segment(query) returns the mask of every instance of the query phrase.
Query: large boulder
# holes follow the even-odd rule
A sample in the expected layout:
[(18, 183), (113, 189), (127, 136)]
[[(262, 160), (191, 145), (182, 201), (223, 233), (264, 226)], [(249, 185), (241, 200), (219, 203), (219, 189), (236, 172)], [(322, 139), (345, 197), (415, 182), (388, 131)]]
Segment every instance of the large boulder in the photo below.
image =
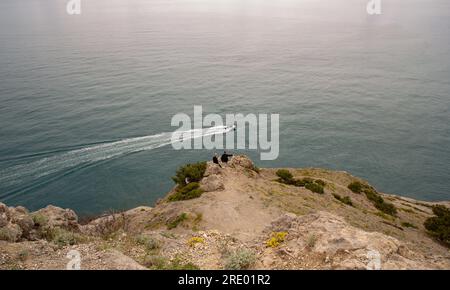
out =
[(0, 213), (8, 213), (8, 209), (9, 210), (7, 206), (4, 204), (0, 202)]
[(0, 203), (0, 239), (12, 242), (18, 241), (22, 238), (28, 238), (30, 233), (34, 227), (34, 223), (27, 209), (21, 206), (15, 207), (8, 207), (2, 203)]
[(224, 190), (224, 185), (221, 179), (218, 175), (211, 175), (206, 177), (205, 177), (201, 180), (200, 184), (200, 188), (206, 192), (220, 191)]
[(244, 155), (237, 155), (232, 157), (230, 164), (240, 166), (244, 168), (254, 170), (255, 168), (255, 166), (251, 159)]
[(378, 232), (368, 232), (352, 226), (347, 223), (343, 217), (337, 216), (327, 212), (320, 212), (303, 216), (298, 216), (291, 214), (285, 214), (276, 220), (265, 230), (266, 235), (271, 232), (278, 232), (283, 231), (288, 233), (284, 246), (289, 249), (296, 255), (301, 256), (305, 253), (304, 251), (315, 253), (324, 257), (330, 261), (330, 267), (340, 269), (364, 269), (378, 266), (382, 269), (424, 269), (436, 267), (435, 265), (429, 264), (423, 256), (411, 251), (401, 242), (395, 238)]
[(14, 208), (10, 208), (9, 213), (10, 218), (10, 222), (17, 225), (21, 228), (22, 234), (24, 237), (28, 237), (30, 233), (33, 229), (34, 227), (34, 223), (32, 217), (31, 217), (26, 209), (22, 207), (18, 207)]
[(65, 209), (51, 205), (50, 205), (31, 214), (36, 217), (43, 217), (45, 220), (45, 227), (51, 228), (58, 227), (67, 229), (71, 230), (80, 228), (79, 227), (77, 214), (73, 210), (69, 209)]
[(204, 177), (207, 177), (213, 175), (220, 175), (221, 173), (221, 169), (218, 165), (211, 162), (208, 162), (207, 165), (207, 167), (204, 174)]

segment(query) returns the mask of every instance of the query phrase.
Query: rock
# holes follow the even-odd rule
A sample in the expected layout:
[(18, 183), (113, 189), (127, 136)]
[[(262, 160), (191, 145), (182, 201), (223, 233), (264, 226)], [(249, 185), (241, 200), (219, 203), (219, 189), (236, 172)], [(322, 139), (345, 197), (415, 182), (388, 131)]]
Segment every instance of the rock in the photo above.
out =
[(293, 222), (297, 221), (297, 217), (295, 214), (291, 213), (287, 213), (283, 215), (282, 216), (271, 223), (271, 231), (277, 232), (286, 231), (293, 227), (292, 226)]
[(46, 227), (50, 228), (59, 227), (69, 229), (78, 229), (79, 227), (77, 214), (73, 210), (69, 209), (64, 209), (50, 205), (45, 208), (37, 211), (32, 214), (35, 215), (43, 215), (46, 219)]
[(7, 225), (8, 223), (8, 215), (7, 217), (6, 213), (0, 213), (0, 228), (1, 228)]
[[(344, 218), (327, 212), (318, 212), (318, 213), (297, 217), (285, 214), (273, 222), (267, 231), (287, 231), (289, 238), (286, 242), (286, 246), (293, 248), (297, 247), (302, 248), (308, 248), (314, 252), (326, 255), (328, 259), (333, 261), (333, 268), (344, 269), (365, 269), (378, 261), (382, 269), (425, 269), (434, 267), (427, 263), (426, 259), (417, 254), (412, 252), (403, 244), (399, 240), (381, 233), (375, 232), (367, 232), (349, 225)], [(314, 237), (314, 244), (311, 248), (311, 237)]]
[(29, 212), (25, 207), (21, 206), (18, 206), (14, 208), (15, 211), (22, 214), (28, 214)]
[(200, 188), (206, 192), (219, 191), (225, 190), (224, 189), (224, 185), (221, 180), (217, 175), (210, 175), (210, 176), (203, 178), (200, 183)]
[(33, 229), (34, 225), (33, 219), (31, 217), (28, 213), (28, 209), (27, 211), (24, 207), (17, 207), (15, 208), (10, 208), (9, 213), (11, 222), (18, 225), (21, 229), (24, 237), (27, 237), (32, 229)]
[(207, 165), (207, 167), (205, 171), (204, 176), (207, 177), (213, 175), (220, 175), (221, 173), (221, 169), (218, 165), (211, 162), (208, 162)]
[(271, 268), (275, 263), (275, 261), (272, 256), (268, 255), (267, 255), (263, 257), (261, 262), (264, 267), (267, 268)]
[(232, 158), (230, 163), (232, 163), (230, 164), (241, 166), (241, 167), (253, 170), (255, 167), (251, 159), (244, 155), (238, 155), (233, 157)]
[(131, 258), (116, 250), (111, 250), (107, 252), (106, 252), (102, 258), (109, 269), (122, 270), (146, 270), (146, 268), (141, 265)]
[(4, 204), (0, 202), (0, 213), (4, 213), (7, 214), (8, 212), (8, 207)]

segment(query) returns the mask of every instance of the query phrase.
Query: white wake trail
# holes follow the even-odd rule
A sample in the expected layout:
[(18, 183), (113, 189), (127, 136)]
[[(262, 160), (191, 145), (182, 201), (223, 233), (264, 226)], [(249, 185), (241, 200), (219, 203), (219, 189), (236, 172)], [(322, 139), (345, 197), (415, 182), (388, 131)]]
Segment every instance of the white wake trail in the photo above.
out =
[[(155, 149), (172, 143), (172, 135), (176, 132), (165, 132), (159, 134), (140, 137), (129, 138), (117, 141), (90, 146), (50, 156), (27, 163), (16, 165), (0, 171), (0, 183), (2, 187), (6, 187), (21, 183), (25, 183), (65, 170), (76, 167), (80, 165), (89, 164), (137, 152)], [(179, 142), (190, 139), (226, 133), (233, 129), (225, 126), (216, 126), (208, 128), (183, 131), (177, 131), (175, 136), (177, 136), (174, 142)]]

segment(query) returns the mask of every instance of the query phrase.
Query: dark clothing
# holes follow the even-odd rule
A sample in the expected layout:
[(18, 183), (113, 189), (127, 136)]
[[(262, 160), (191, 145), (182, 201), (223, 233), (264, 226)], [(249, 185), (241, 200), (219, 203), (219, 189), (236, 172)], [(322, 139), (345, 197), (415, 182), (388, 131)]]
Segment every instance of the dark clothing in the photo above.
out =
[(234, 156), (231, 154), (227, 154), (225, 153), (221, 155), (221, 161), (225, 163), (227, 163), (229, 161), (229, 157)]
[(215, 155), (213, 158), (213, 163), (218, 164), (221, 168), (221, 165), (220, 165), (217, 157)]

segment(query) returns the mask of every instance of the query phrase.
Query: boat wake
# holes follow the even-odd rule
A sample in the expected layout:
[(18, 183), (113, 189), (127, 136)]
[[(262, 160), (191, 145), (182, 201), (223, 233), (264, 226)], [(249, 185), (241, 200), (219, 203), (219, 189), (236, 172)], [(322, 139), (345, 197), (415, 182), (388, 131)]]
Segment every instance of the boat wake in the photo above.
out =
[[(29, 184), (34, 182), (43, 177), (52, 175), (59, 172), (81, 166), (85, 166), (93, 164), (97, 162), (115, 158), (138, 152), (150, 150), (158, 148), (174, 143), (196, 138), (227, 133), (234, 129), (231, 127), (218, 126), (208, 128), (188, 130), (186, 131), (166, 132), (153, 135), (123, 139), (118, 141), (102, 143), (60, 153), (26, 163), (18, 164), (0, 171), (0, 186), (6, 188), (20, 184)], [(0, 195), (0, 199), (6, 197)]]

